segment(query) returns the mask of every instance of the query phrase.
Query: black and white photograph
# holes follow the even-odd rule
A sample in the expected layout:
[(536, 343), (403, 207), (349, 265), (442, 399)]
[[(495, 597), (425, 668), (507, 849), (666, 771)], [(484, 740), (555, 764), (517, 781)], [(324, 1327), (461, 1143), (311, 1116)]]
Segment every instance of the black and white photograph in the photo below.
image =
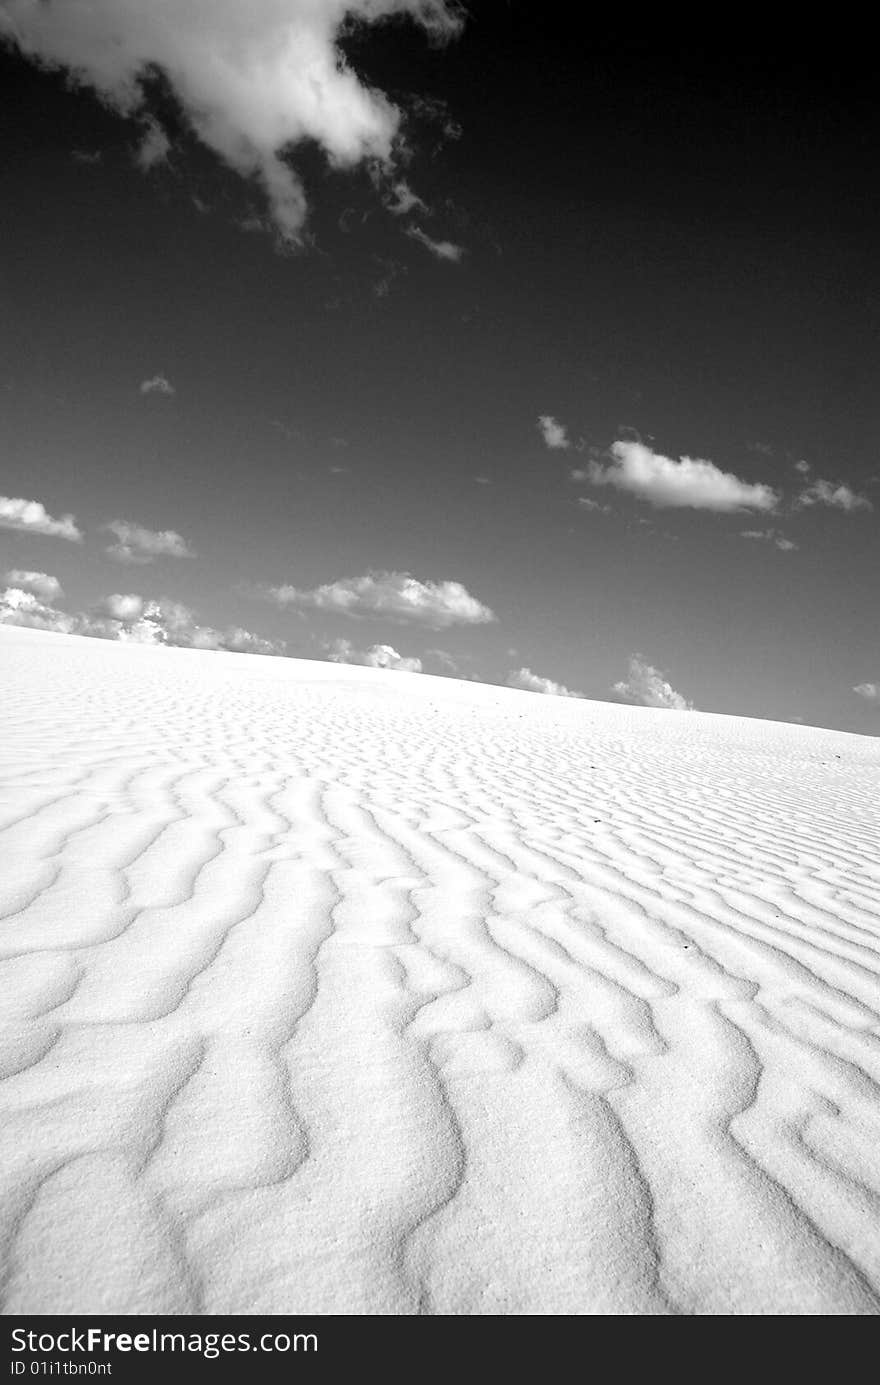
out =
[(513, 0), (0, 0), (0, 1291), (11, 1375), (177, 1369), (181, 1353), (262, 1376), (339, 1340), (332, 1318), (880, 1315), (880, 92), (865, 35), (799, 44), (739, 19), (696, 22)]

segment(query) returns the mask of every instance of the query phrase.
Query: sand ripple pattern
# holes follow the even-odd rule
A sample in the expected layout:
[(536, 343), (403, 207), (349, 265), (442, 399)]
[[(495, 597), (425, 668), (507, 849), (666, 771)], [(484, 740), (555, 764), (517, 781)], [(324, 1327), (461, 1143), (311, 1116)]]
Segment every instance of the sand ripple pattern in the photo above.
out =
[(684, 1314), (878, 1314), (880, 1294), (880, 740), (783, 725), (572, 702), (428, 678), (250, 657), (128, 647), (0, 629), (0, 1279), (5, 1313)]

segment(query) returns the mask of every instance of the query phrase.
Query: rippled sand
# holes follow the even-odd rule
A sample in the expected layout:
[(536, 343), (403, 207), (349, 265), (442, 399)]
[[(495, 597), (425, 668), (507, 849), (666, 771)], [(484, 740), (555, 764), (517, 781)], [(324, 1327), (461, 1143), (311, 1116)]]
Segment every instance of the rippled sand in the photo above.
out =
[(682, 1314), (877, 1314), (880, 1296), (880, 740), (783, 724), (565, 700), (450, 680), (301, 661), (131, 646), (0, 627), (0, 1238), (5, 1313)]

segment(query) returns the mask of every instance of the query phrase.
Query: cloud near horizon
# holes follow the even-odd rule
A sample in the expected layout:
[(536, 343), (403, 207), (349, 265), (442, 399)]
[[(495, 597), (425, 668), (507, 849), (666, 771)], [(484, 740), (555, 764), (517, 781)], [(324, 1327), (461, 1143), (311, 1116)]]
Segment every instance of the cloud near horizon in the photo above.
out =
[(149, 116), (145, 81), (157, 69), (164, 75), (195, 135), (238, 175), (258, 178), (267, 196), (274, 228), (283, 242), (301, 244), (308, 210), (303, 184), (287, 159), (290, 150), (306, 141), (316, 143), (336, 170), (372, 161), (390, 170), (403, 113), (382, 93), (367, 85), (348, 65), (337, 42), (351, 24), (371, 24), (393, 17), (408, 17), (438, 43), (456, 37), (464, 23), (464, 12), (454, 0), (247, 0), (173, 0), (64, 0), (64, 4), (47, 4), (37, 0), (5, 0), (0, 13), (0, 35), (40, 65), (62, 69), (70, 79), (93, 89), (106, 104), (127, 117)]
[(64, 596), (60, 581), (54, 576), (44, 572), (18, 569), (11, 569), (4, 574), (2, 580), (8, 587), (20, 589), (50, 603)]
[(852, 691), (867, 702), (880, 705), (880, 684), (866, 682), (854, 686)]
[(510, 670), (505, 684), (510, 687), (535, 693), (560, 697), (578, 699), (584, 697), (581, 692), (569, 689), (563, 684), (534, 673), (527, 667), (522, 667), (517, 670)]
[(422, 673), (422, 661), (417, 657), (402, 656), (392, 646), (385, 644), (375, 644), (366, 650), (357, 650), (348, 639), (338, 638), (324, 646), (329, 662), (348, 664), (416, 673)]
[(284, 641), (269, 640), (239, 627), (231, 626), (222, 630), (200, 625), (189, 607), (167, 598), (145, 598), (135, 594), (112, 594), (102, 599), (91, 612), (69, 613), (61, 610), (34, 592), (12, 586), (0, 592), (0, 624), (15, 625), (123, 642), (284, 656), (286, 649)]
[(694, 710), (693, 705), (675, 690), (660, 671), (645, 661), (641, 655), (630, 655), (627, 679), (613, 684), (612, 692), (626, 701), (649, 707), (683, 711)]
[(281, 606), (293, 606), (333, 612), (354, 618), (380, 616), (395, 621), (410, 621), (423, 623), (436, 630), (454, 625), (472, 625), (492, 622), (497, 619), (491, 609), (472, 596), (462, 584), (454, 581), (420, 581), (407, 572), (371, 571), (360, 577), (343, 579), (308, 590), (286, 585), (257, 589), (256, 594)]
[(644, 444), (633, 441), (617, 440), (611, 446), (612, 459), (606, 467), (594, 459), (585, 472), (579, 471), (573, 479), (586, 479), (595, 485), (610, 485), (658, 508), (690, 508), (724, 513), (745, 510), (773, 511), (779, 503), (780, 496), (765, 484), (745, 482), (731, 473), (724, 472), (709, 460), (684, 456), (678, 460), (664, 456)]
[(107, 523), (104, 527), (116, 535), (116, 542), (105, 549), (108, 556), (125, 563), (140, 565), (150, 563), (160, 556), (191, 557), (196, 556), (182, 536), (173, 530), (153, 531), (136, 524), (117, 519)]
[(0, 527), (29, 533), (61, 538), (71, 542), (81, 542), (83, 537), (72, 514), (63, 515), (60, 519), (54, 519), (38, 501), (0, 496)]

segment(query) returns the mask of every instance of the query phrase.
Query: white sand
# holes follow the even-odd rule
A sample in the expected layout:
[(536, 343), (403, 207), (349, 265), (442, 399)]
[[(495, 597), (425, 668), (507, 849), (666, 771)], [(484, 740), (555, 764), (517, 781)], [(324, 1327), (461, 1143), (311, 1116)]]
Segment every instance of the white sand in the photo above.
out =
[(452, 681), (326, 664), (131, 646), (0, 627), (0, 1232), (5, 1313), (868, 1314), (880, 1312), (880, 739), (772, 723), (565, 700)]

